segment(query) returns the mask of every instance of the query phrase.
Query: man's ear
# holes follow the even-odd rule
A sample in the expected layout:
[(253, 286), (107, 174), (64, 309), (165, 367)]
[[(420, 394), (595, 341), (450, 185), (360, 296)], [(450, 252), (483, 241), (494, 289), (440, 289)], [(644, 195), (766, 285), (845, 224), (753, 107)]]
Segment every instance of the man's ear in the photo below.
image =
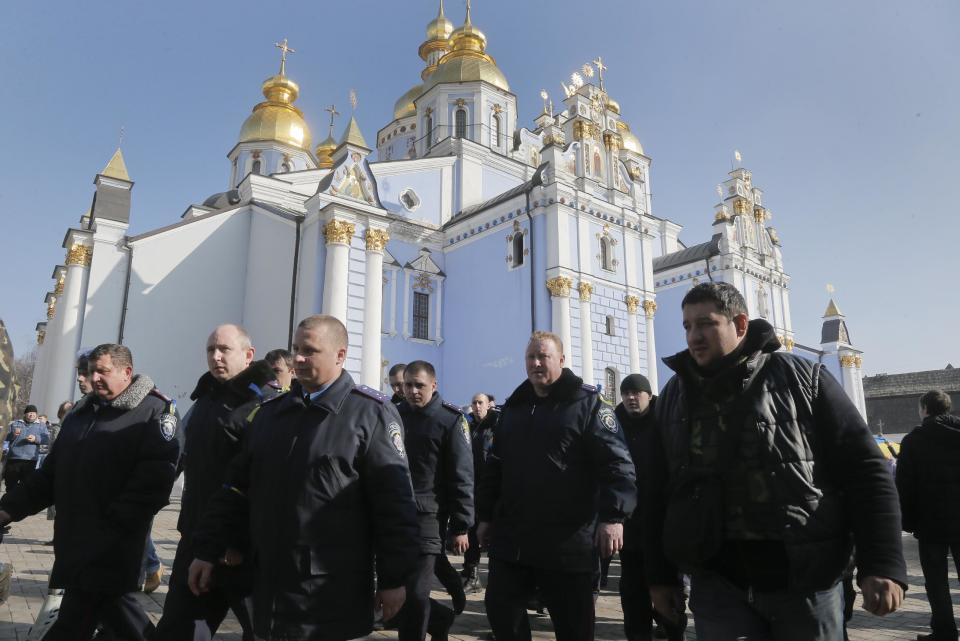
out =
[(749, 318), (747, 314), (743, 313), (737, 315), (732, 319), (736, 329), (737, 337), (742, 338), (746, 335), (749, 323)]

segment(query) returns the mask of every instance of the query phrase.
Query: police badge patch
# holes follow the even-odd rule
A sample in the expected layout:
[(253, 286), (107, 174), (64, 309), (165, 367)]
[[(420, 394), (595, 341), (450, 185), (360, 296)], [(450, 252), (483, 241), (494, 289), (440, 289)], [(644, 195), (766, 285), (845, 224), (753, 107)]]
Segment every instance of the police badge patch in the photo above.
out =
[(468, 446), (471, 445), (471, 439), (470, 434), (469, 425), (465, 417), (461, 415), (460, 420), (460, 429), (465, 440)]
[(608, 407), (601, 407), (598, 413), (598, 417), (604, 428), (612, 433), (618, 433), (618, 424), (614, 412)]
[(176, 415), (168, 411), (161, 415), (159, 420), (160, 424), (160, 429), (162, 437), (167, 441), (172, 440), (176, 434), (177, 426), (178, 423)]
[(402, 431), (398, 423), (392, 421), (387, 428), (387, 434), (392, 444), (401, 458), (405, 458), (405, 452)]

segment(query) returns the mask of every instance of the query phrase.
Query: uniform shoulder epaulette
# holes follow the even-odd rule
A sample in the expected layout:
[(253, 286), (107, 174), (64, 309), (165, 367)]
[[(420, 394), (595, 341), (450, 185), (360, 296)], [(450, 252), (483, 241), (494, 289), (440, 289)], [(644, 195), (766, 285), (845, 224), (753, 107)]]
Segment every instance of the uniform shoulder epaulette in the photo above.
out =
[(457, 414), (463, 414), (463, 411), (461, 407), (446, 401), (442, 401), (442, 406), (447, 409)]
[(168, 403), (169, 403), (174, 399), (172, 399), (158, 390), (155, 386), (149, 393), (150, 394), (155, 396)]
[(386, 404), (390, 401), (390, 397), (380, 391), (365, 385), (356, 385), (352, 391), (377, 401), (382, 404)]
[(598, 387), (594, 385), (584, 383), (581, 385), (581, 389), (589, 393), (598, 393), (599, 391)]

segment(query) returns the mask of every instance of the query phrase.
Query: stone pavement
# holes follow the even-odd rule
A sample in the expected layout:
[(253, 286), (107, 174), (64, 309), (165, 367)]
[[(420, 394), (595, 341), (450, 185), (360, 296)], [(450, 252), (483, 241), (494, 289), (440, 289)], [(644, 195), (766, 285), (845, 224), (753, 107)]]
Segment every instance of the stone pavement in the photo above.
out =
[[(0, 562), (11, 562), (15, 565), (9, 600), (0, 606), (0, 641), (23, 640), (43, 602), (53, 557), (53, 548), (42, 544), (52, 538), (52, 524), (41, 514), (14, 525), (0, 547)], [(885, 618), (877, 618), (859, 609), (859, 598), (849, 637), (856, 641), (914, 640), (917, 634), (927, 632), (929, 609), (924, 593), (915, 540), (911, 537), (904, 537), (910, 584), (903, 609)], [(618, 566), (615, 560), (611, 567), (609, 588), (603, 591), (598, 602), (596, 638), (600, 641), (623, 639), (622, 614), (616, 590), (617, 586)], [(467, 610), (457, 619), (450, 639), (469, 641), (484, 639), (488, 630), (481, 595), (470, 596)], [(172, 561), (179, 535), (174, 528), (180, 502), (176, 500), (159, 514), (155, 522), (154, 537), (161, 558), (167, 567)], [(155, 620), (159, 617), (166, 592), (165, 584), (153, 595), (140, 595), (140, 600), (148, 614)], [(535, 616), (532, 620), (536, 639), (552, 639), (548, 618)], [(228, 641), (241, 641), (236, 623), (228, 620), (216, 638)], [(396, 639), (396, 633), (379, 631), (368, 639)], [(691, 625), (688, 639), (695, 639)], [(443, 600), (445, 596), (434, 592), (436, 598)], [(960, 616), (960, 609), (955, 605), (955, 616)], [(459, 568), (459, 558), (453, 562)], [(957, 582), (951, 582), (955, 591)], [(959, 602), (955, 592), (954, 602)]]

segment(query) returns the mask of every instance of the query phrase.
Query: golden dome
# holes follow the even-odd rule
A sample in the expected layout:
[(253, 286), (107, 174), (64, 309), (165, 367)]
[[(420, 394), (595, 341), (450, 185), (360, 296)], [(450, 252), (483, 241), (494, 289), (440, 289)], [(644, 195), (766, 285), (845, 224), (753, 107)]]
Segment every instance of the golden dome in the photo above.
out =
[(628, 124), (622, 121), (618, 121), (617, 126), (622, 139), (622, 148), (625, 150), (642, 155), (644, 154), (642, 146), (638, 138), (631, 132)]
[(315, 154), (318, 164), (318, 168), (325, 169), (332, 167), (333, 164), (332, 155), (337, 146), (337, 142), (333, 137), (331, 127), (331, 131), (327, 138), (316, 146)]
[(416, 109), (414, 101), (423, 93), (424, 87), (421, 83), (410, 89), (397, 100), (394, 106), (394, 119), (397, 120), (416, 114)]
[(505, 91), (509, 91), (509, 84), (492, 57), (485, 52), (487, 40), (484, 34), (471, 23), (470, 7), (468, 2), (465, 23), (450, 35), (451, 51), (441, 58), (437, 69), (430, 75), (424, 88), (427, 90), (438, 84), (479, 81), (485, 81)]
[(267, 100), (256, 105), (252, 113), (243, 124), (238, 142), (265, 141), (276, 141), (309, 151), (311, 146), (311, 134), (300, 110), (293, 105), (299, 94), (299, 88), (297, 84), (281, 74), (272, 77), (263, 82), (262, 91)]
[(427, 25), (427, 40), (447, 40), (454, 30), (453, 24), (448, 20), (444, 14), (443, 3), (441, 0), (437, 17)]
[(608, 97), (607, 102), (608, 109), (613, 112), (620, 115), (621, 111), (620, 105), (617, 101), (612, 98)]

